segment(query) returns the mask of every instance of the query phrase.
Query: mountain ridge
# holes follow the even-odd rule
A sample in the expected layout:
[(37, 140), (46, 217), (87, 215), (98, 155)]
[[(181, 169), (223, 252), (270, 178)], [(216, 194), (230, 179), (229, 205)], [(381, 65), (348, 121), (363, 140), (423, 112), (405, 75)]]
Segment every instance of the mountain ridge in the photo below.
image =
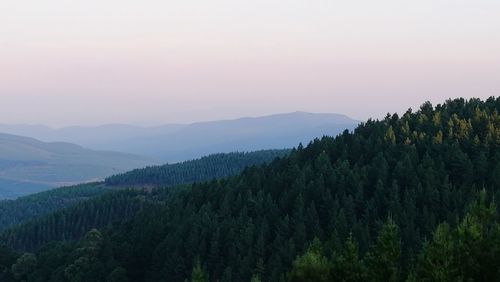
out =
[(227, 153), (237, 151), (253, 151), (265, 149), (277, 149), (290, 148), (301, 142), (308, 142), (313, 139), (325, 135), (334, 136), (346, 129), (352, 130), (359, 122), (350, 118), (346, 115), (334, 113), (312, 113), (300, 111), (275, 114), (262, 116), (197, 122), (185, 124), (167, 124), (159, 126), (145, 127), (120, 124), (110, 124), (93, 127), (79, 126), (64, 127), (59, 129), (50, 129), (49, 127), (35, 126), (30, 131), (30, 126), (17, 126), (0, 125), (0, 132), (19, 133), (45, 141), (64, 141), (81, 145), (96, 150), (107, 150), (123, 152), (146, 156), (166, 162), (179, 162), (215, 153)]
[(81, 183), (102, 179), (113, 174), (157, 163), (152, 160), (144, 157), (131, 154), (109, 151), (101, 151), (91, 150), (78, 145), (66, 142), (45, 142), (29, 137), (0, 133), (0, 198), (13, 198), (23, 195), (44, 190), (50, 187)]

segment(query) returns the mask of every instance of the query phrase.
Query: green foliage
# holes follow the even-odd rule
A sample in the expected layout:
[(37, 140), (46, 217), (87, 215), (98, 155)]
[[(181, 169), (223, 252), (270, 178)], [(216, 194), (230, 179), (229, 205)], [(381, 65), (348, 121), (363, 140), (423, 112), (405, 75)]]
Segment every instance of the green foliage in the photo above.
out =
[(320, 250), (313, 248), (309, 248), (304, 255), (299, 257), (293, 261), (291, 273), (290, 271), (289, 275), (289, 281), (294, 282), (325, 282), (330, 281), (330, 272), (331, 266), (326, 257), (321, 254)]
[(0, 231), (17, 224), (61, 209), (77, 203), (84, 200), (101, 195), (109, 191), (97, 183), (92, 183), (54, 189), (36, 194), (22, 197), (15, 200), (0, 200)]
[[(68, 235), (63, 234), (49, 230), (38, 230), (42, 229), (53, 229), (58, 227), (46, 225), (64, 224), (68, 221), (60, 216), (67, 217), (68, 213), (78, 212), (85, 213), (84, 209), (88, 208), (88, 203), (80, 203), (90, 199), (95, 198), (111, 191), (102, 183), (91, 183), (59, 188), (19, 198), (15, 200), (0, 200), (0, 231), (19, 224), (23, 225), (8, 231), (3, 236), (8, 245), (24, 250), (31, 250), (51, 240), (64, 240), (77, 238), (92, 227), (101, 227), (111, 222), (103, 222), (98, 219), (99, 223), (84, 227), (80, 222), (71, 222), (79, 226), (70, 227), (70, 231), (64, 226), (58, 229), (65, 229)], [(220, 178), (238, 173), (247, 166), (260, 165), (288, 154), (290, 150), (264, 150), (247, 153), (214, 154), (203, 158), (178, 164), (150, 167), (134, 170), (130, 172), (110, 177), (105, 181), (109, 185), (122, 185), (133, 186), (156, 185), (169, 186), (184, 183)], [(15, 236), (19, 237), (19, 233), (32, 232), (27, 230), (28, 226), (38, 229), (37, 234), (25, 234), (27, 245), (23, 245), (19, 238), (7, 238)], [(114, 221), (114, 216), (99, 217), (102, 219), (109, 218)], [(42, 216), (54, 212), (57, 218), (52, 215), (46, 217)], [(116, 211), (123, 209), (123, 207), (115, 207)], [(101, 211), (96, 213), (106, 213), (110, 210)], [(44, 238), (33, 238), (33, 236), (43, 236)], [(123, 216), (126, 218), (131, 214), (127, 213)], [(32, 221), (35, 216), (38, 220)], [(78, 232), (72, 231), (78, 228)], [(43, 234), (39, 232), (51, 232)]]
[(453, 263), (454, 259), (454, 252), (456, 247), (451, 237), (449, 224), (440, 224), (437, 228), (433, 235), (433, 240), (425, 243), (421, 252), (418, 258), (418, 261), (414, 275), (418, 276), (421, 281), (453, 281), (458, 279), (459, 275), (459, 270), (455, 268), (457, 266)]
[(125, 269), (122, 267), (116, 267), (107, 277), (106, 281), (111, 282), (127, 282), (128, 280), (127, 274)]
[(17, 259), (16, 263), (12, 265), (12, 269), (11, 270), (15, 279), (19, 280), (24, 280), (28, 279), (29, 275), (33, 273), (34, 272), (37, 265), (37, 259), (35, 255), (31, 253), (24, 253), (22, 256)]
[(11, 266), (16, 262), (17, 258), (18, 257), (16, 253), (7, 248), (0, 246), (0, 281), (9, 281), (13, 279), (11, 271)]
[(236, 174), (240, 172), (246, 167), (268, 163), (276, 158), (286, 156), (290, 150), (261, 150), (263, 151), (247, 152), (220, 153), (203, 157), (199, 159), (187, 161), (181, 163), (147, 167), (142, 169), (137, 169), (121, 174), (116, 175), (106, 178), (105, 183), (111, 186), (170, 186), (210, 180), (216, 178), (221, 178)]
[(87, 233), (78, 246), (71, 255), (72, 260), (68, 266), (64, 270), (64, 276), (69, 281), (81, 282), (86, 281), (99, 281), (103, 274), (103, 266), (99, 260), (99, 255), (102, 249), (103, 241), (103, 236), (98, 230), (93, 229)]
[(204, 282), (208, 281), (208, 280), (205, 273), (201, 267), (199, 260), (198, 260), (193, 268), (191, 276), (191, 282)]
[(256, 274), (254, 274), (251, 279), (250, 282), (261, 282), (260, 275)]
[(478, 199), (470, 206), (469, 211), (464, 218), (456, 227), (451, 230), (448, 225), (444, 224), (440, 225), (434, 233), (432, 241), (425, 243), (423, 249), (419, 256), (414, 274), (420, 281), (497, 281), (500, 273), (500, 226), (498, 221), (497, 208), (493, 201), (488, 202), (486, 198), (486, 193), (482, 191)]
[(334, 251), (326, 251), (326, 256), (324, 250), (329, 249), (322, 245), (328, 245), (328, 243), (323, 244), (317, 240), (313, 241), (312, 246), (303, 255), (299, 257), (293, 262), (289, 277), (289, 281), (348, 281), (352, 282), (371, 281), (401, 281), (400, 276), (399, 264), (400, 254), (397, 230), (398, 228), (390, 218), (382, 227), (378, 234), (377, 239), (371, 247), (369, 252), (363, 257), (359, 257), (359, 252), (358, 245), (354, 238), (350, 235), (343, 245), (340, 252)]
[(71, 240), (79, 238), (92, 228), (104, 227), (111, 223), (123, 221), (129, 218), (139, 210), (142, 204), (141, 195), (145, 195), (145, 192), (133, 190), (123, 190), (112, 193), (108, 193), (76, 204), (47, 215), (35, 220), (28, 221), (0, 233), (0, 241), (6, 245), (18, 250), (35, 250), (44, 244), (56, 240)]
[(359, 282), (367, 280), (366, 273), (366, 268), (363, 261), (359, 256), (359, 249), (358, 244), (352, 236), (351, 234), (346, 241), (343, 248), (342, 252), (339, 254), (333, 254), (332, 271), (332, 280), (336, 281), (355, 282), (359, 281)]
[(400, 269), (400, 260), (401, 252), (400, 241), (398, 231), (398, 227), (390, 217), (387, 222), (383, 225), (375, 243), (367, 254), (366, 259), (367, 270), (370, 275), (369, 280), (382, 282), (385, 281), (391, 282), (400, 281), (401, 270)]
[[(51, 240), (77, 239), (93, 228), (100, 227), (102, 243), (96, 255), (80, 255), (83, 241), (47, 245), (36, 251), (38, 262), (35, 273), (47, 281), (64, 281), (66, 275), (92, 275), (93, 281), (103, 281), (118, 267), (125, 268), (128, 281), (183, 281), (191, 279), (197, 258), (208, 281), (249, 281), (257, 274), (262, 282), (308, 279), (331, 281), (496, 281), (499, 276), (499, 226), (493, 199), (500, 197), (500, 98), (491, 98), (485, 101), (456, 99), (434, 107), (427, 102), (416, 113), (410, 110), (401, 116), (391, 115), (380, 121), (369, 120), (351, 132), (347, 131), (338, 136), (314, 140), (309, 145), (292, 150), (287, 157), (276, 160), (266, 165), (249, 167), (236, 176), (176, 188), (113, 192), (50, 215), (41, 220), (9, 230), (0, 235), (0, 241), (18, 249), (36, 249)], [(480, 189), (487, 191), (476, 201)]]

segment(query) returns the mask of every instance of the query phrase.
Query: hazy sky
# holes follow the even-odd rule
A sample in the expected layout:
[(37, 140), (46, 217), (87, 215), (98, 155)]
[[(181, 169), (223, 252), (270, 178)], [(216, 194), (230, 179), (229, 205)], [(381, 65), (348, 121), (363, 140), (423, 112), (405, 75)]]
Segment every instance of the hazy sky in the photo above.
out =
[(251, 0), (172, 1), (134, 0), (0, 0), (0, 123), (41, 123), (58, 126), (73, 124), (130, 123), (172, 123), (258, 115), (299, 110), (317, 112), (337, 112), (361, 119), (418, 106), (425, 100), (440, 102), (449, 97), (486, 97), (500, 94), (500, 0), (418, 0), (349, 0)]

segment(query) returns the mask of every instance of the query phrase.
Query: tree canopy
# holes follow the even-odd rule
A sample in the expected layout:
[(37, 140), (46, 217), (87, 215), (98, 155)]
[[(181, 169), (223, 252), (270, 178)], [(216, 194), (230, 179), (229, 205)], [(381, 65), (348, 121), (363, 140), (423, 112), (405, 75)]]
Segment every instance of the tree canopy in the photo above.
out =
[[(59, 211), (59, 219), (47, 217), (26, 227), (9, 229), (0, 235), (0, 242), (16, 249), (33, 252), (37, 262), (32, 272), (41, 281), (67, 281), (70, 274), (84, 281), (102, 281), (119, 275), (133, 281), (322, 281), (497, 281), (500, 273), (500, 237), (496, 201), (500, 193), (500, 98), (492, 98), (483, 101), (476, 99), (455, 99), (436, 106), (426, 103), (417, 111), (409, 110), (401, 116), (388, 114), (383, 120), (369, 120), (361, 124), (352, 132), (346, 131), (335, 137), (324, 137), (292, 150), (289, 154), (266, 165), (246, 168), (240, 174), (226, 178), (171, 188), (148, 191), (118, 191), (76, 205), (89, 207), (74, 212), (70, 209)], [(75, 239), (87, 232), (96, 233), (93, 222), (99, 222), (99, 244), (91, 253), (87, 252), (88, 236), (75, 240), (66, 240), (53, 234), (65, 234), (65, 230), (79, 230), (70, 239)], [(61, 241), (43, 245), (54, 238)]]

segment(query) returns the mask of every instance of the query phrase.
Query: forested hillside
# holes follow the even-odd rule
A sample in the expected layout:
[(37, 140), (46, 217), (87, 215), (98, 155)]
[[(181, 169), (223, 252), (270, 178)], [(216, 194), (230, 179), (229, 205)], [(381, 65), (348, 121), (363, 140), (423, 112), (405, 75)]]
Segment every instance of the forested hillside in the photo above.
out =
[(199, 159), (187, 161), (176, 164), (168, 164), (160, 166), (153, 166), (116, 175), (106, 178), (105, 183), (111, 186), (171, 186), (179, 184), (189, 183), (210, 180), (216, 178), (221, 178), (236, 174), (240, 172), (246, 167), (266, 163), (271, 161), (278, 157), (283, 157), (291, 151), (289, 150), (263, 150), (252, 152), (239, 152), (215, 154), (203, 157)]
[(83, 235), (89, 230), (95, 227), (102, 227), (118, 221), (124, 221), (136, 213), (142, 205), (144, 198), (139, 196), (145, 193), (137, 190), (122, 190), (112, 193), (107, 193), (100, 196), (96, 197), (89, 201), (83, 201), (79, 203), (41, 217), (33, 221), (28, 221), (19, 225), (4, 231), (0, 235), (0, 241), (4, 244), (12, 247), (17, 250), (34, 250), (46, 243), (53, 241), (68, 240), (77, 239)]
[[(172, 186), (194, 182), (221, 178), (236, 174), (248, 166), (264, 164), (278, 157), (286, 156), (291, 150), (264, 150), (255, 152), (239, 153), (217, 154), (208, 156), (198, 159), (177, 164), (149, 167), (114, 176), (107, 179), (106, 183), (100, 182), (64, 187), (19, 198), (15, 200), (0, 200), (0, 231), (11, 226), (33, 220), (46, 214), (70, 207), (80, 202), (103, 194), (115, 188), (128, 188), (141, 189), (145, 187), (150, 188), (154, 186)], [(56, 221), (44, 222), (35, 220), (39, 226), (35, 228), (42, 229), (51, 230), (58, 227), (46, 226), (61, 224)], [(55, 236), (45, 236), (45, 241), (38, 241), (30, 246), (36, 247), (51, 240), (61, 239), (57, 233), (51, 233)], [(73, 226), (81, 232), (72, 232), (76, 238), (82, 235), (88, 230), (80, 226)], [(102, 225), (93, 225), (90, 227), (99, 227)], [(26, 230), (22, 228), (17, 230)]]
[(0, 231), (8, 227), (19, 223), (57, 210), (71, 205), (78, 202), (103, 194), (109, 190), (104, 189), (103, 184), (99, 183), (91, 183), (79, 185), (59, 188), (27, 196), (21, 197), (15, 200), (0, 200)]
[[(500, 195), (500, 98), (491, 98), (485, 101), (457, 99), (435, 106), (425, 102), (417, 112), (410, 110), (401, 116), (391, 115), (380, 121), (370, 120), (360, 125), (352, 132), (346, 131), (339, 136), (316, 139), (307, 146), (292, 150), (288, 156), (264, 166), (247, 168), (238, 176), (171, 189), (158, 189), (151, 192), (128, 191), (116, 192), (124, 207), (131, 205), (139, 211), (127, 221), (96, 230), (87, 222), (98, 221), (101, 208), (81, 209), (72, 224), (56, 224), (56, 229), (45, 232), (34, 231), (53, 222), (65, 221), (48, 219), (38, 228), (12, 229), (1, 236), (1, 242), (21, 250), (33, 248), (32, 242), (41, 242), (53, 232), (63, 233), (68, 226), (89, 232), (80, 241), (58, 242), (15, 258), (8, 250), (3, 250), (5, 281), (12, 279), (34, 281), (186, 281), (345, 281), (496, 281), (500, 275), (500, 228), (494, 199)], [(117, 210), (115, 215), (125, 217), (131, 213)], [(111, 200), (114, 194), (107, 194), (102, 197)], [(124, 193), (138, 193), (129, 197), (123, 197)]]

